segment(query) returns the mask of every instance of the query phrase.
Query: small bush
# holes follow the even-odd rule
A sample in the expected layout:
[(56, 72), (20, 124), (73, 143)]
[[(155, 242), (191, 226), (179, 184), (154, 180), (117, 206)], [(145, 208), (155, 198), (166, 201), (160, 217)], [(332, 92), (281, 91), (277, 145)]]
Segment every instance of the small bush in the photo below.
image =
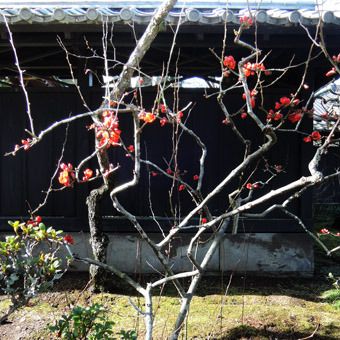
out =
[(322, 295), (322, 297), (328, 302), (333, 304), (333, 307), (339, 310), (340, 310), (340, 283), (339, 285), (340, 278), (335, 278), (332, 273), (329, 273), (328, 278), (333, 281), (333, 286), (336, 288), (325, 291)]
[[(107, 317), (101, 316), (108, 311), (100, 304), (95, 303), (88, 307), (78, 306), (73, 308), (71, 312), (67, 315), (63, 315), (59, 321), (57, 321), (55, 325), (48, 325), (47, 328), (54, 333), (57, 337), (69, 340), (87, 339), (92, 340), (98, 340), (102, 339), (109, 340), (114, 340), (118, 338), (109, 337), (114, 334), (112, 327), (116, 324), (112, 321), (108, 321)], [(127, 331), (121, 330), (118, 334), (120, 339), (133, 340), (137, 339), (137, 334), (133, 331)]]
[[(30, 300), (38, 294), (53, 286), (54, 282), (60, 278), (63, 274), (60, 268), (62, 261), (55, 255), (59, 248), (66, 242), (59, 235), (63, 231), (57, 231), (51, 227), (46, 228), (45, 224), (41, 222), (41, 218), (38, 216), (33, 221), (23, 222), (16, 221), (16, 222), (9, 221), (9, 224), (13, 227), (14, 235), (7, 236), (4, 242), (0, 242), (0, 274), (1, 290), (6, 294), (10, 296), (12, 304), (7, 312), (0, 320), (0, 324), (7, 319), (9, 315), (19, 308), (28, 305)], [(38, 252), (37, 247), (43, 243), (47, 244), (48, 248), (48, 254), (42, 251)]]

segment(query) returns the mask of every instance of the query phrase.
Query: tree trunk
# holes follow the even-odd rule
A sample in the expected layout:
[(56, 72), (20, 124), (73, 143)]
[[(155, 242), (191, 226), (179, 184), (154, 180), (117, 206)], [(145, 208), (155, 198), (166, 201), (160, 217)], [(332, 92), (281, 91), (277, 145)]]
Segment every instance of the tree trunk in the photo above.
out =
[[(157, 10), (143, 35), (139, 40), (134, 50), (131, 54), (128, 61), (124, 66), (117, 81), (116, 86), (110, 93), (110, 98), (105, 98), (102, 103), (101, 108), (110, 107), (110, 99), (119, 101), (126, 90), (129, 86), (131, 78), (139, 64), (163, 25), (164, 19), (176, 2), (176, 0), (165, 0), (161, 6)], [(100, 188), (92, 190), (86, 201), (88, 206), (88, 216), (91, 238), (91, 244), (93, 251), (94, 258), (101, 262), (106, 263), (107, 257), (107, 253), (108, 237), (103, 233), (100, 209), (101, 202), (105, 194), (109, 193), (114, 187), (115, 179), (115, 175), (111, 174)], [(92, 265), (90, 267), (90, 273), (93, 280), (93, 288), (103, 290), (105, 281), (105, 271)], [(97, 158), (102, 175), (109, 167), (109, 159), (106, 148), (97, 154)], [(95, 123), (102, 120), (102, 115), (98, 114), (96, 117), (92, 117)], [(97, 148), (100, 146), (99, 143), (100, 138), (96, 138), (95, 143)], [(99, 131), (95, 127), (95, 135)]]
[(194, 295), (200, 281), (205, 272), (208, 265), (218, 247), (219, 246), (226, 229), (229, 223), (229, 219), (225, 219), (223, 223), (219, 230), (215, 234), (214, 238), (208, 250), (201, 263), (201, 272), (195, 276), (192, 280), (187, 292), (186, 297), (182, 301), (180, 311), (177, 318), (170, 340), (177, 340), (181, 329), (187, 316), (192, 298)]
[[(107, 259), (107, 248), (109, 241), (108, 236), (103, 232), (102, 221), (102, 217), (100, 211), (101, 202), (108, 190), (107, 186), (104, 183), (100, 188), (92, 190), (86, 200), (86, 203), (88, 207), (88, 218), (90, 233), (90, 243), (92, 248), (94, 259), (101, 262), (106, 263)], [(105, 286), (104, 286), (107, 273), (108, 272), (100, 267), (94, 265), (90, 265), (90, 274), (92, 281), (92, 289), (95, 291), (103, 291)]]
[(147, 286), (145, 296), (145, 317), (144, 315), (145, 321), (145, 325), (146, 329), (145, 340), (152, 340), (153, 323), (152, 306), (152, 285), (149, 283)]

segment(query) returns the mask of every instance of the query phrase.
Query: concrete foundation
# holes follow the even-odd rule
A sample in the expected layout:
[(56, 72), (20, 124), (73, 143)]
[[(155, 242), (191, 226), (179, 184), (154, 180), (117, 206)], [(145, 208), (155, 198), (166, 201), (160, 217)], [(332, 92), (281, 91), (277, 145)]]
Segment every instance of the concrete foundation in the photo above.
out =
[[(241, 273), (247, 272), (247, 274), (279, 276), (296, 276), (309, 277), (313, 275), (314, 268), (313, 247), (313, 241), (307, 234), (293, 233), (247, 233), (234, 236), (227, 233), (210, 263), (208, 273), (211, 274), (234, 271)], [(110, 242), (108, 251), (109, 263), (125, 273), (155, 274), (163, 271), (159, 262), (148, 245), (136, 234), (118, 234), (109, 234)], [(175, 273), (192, 269), (192, 265), (185, 254), (191, 234), (184, 234), (175, 239), (168, 248), (164, 248), (164, 254), (169, 256), (169, 260)], [(74, 240), (72, 251), (80, 257), (92, 257), (88, 233), (70, 233)], [(202, 241), (196, 251), (198, 260), (202, 259), (210, 244), (209, 239)], [(87, 271), (89, 266), (80, 262), (73, 262), (70, 271)], [(155, 240), (161, 240), (161, 235), (155, 233), (150, 236)], [(63, 258), (66, 254), (65, 250), (59, 255)]]

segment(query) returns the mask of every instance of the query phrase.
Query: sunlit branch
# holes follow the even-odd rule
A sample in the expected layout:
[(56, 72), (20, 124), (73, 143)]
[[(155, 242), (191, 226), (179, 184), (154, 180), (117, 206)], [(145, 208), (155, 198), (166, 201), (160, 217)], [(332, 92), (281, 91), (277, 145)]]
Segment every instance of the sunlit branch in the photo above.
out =
[[(134, 226), (141, 236), (143, 240), (145, 240), (151, 248), (166, 271), (172, 277), (174, 274), (167, 262), (167, 260), (161, 252), (159, 247), (152, 241), (138, 222), (135, 216), (127, 211), (120, 203), (117, 198), (118, 197), (113, 197), (112, 200), (114, 207), (128, 219)], [(184, 297), (185, 293), (180, 283), (176, 280), (174, 280), (173, 283), (181, 296)]]
[[(227, 177), (221, 182), (203, 199), (201, 203), (188, 214), (181, 222), (178, 227), (185, 226), (194, 215), (200, 210), (214, 197), (232, 180), (249, 164), (256, 159), (266, 152), (275, 144), (276, 140), (276, 135), (272, 131), (268, 130), (266, 134), (268, 141), (256, 151), (248, 156), (247, 158), (231, 171)], [(234, 215), (229, 213), (228, 215), (222, 214), (223, 217), (209, 221), (207, 225), (212, 226), (217, 222), (225, 218)], [(161, 241), (158, 245), (160, 248), (166, 244), (171, 240), (169, 236)], [(176, 229), (177, 232), (180, 229)]]
[(90, 258), (81, 258), (73, 254), (73, 258), (78, 261), (83, 262), (88, 264), (92, 264), (105, 269), (106, 270), (113, 273), (119, 277), (124, 280), (144, 296), (145, 294), (145, 289), (137, 282), (136, 282), (129, 276), (123, 272), (120, 271), (116, 268), (114, 266), (103, 263)]
[(16, 66), (19, 74), (19, 78), (22, 89), (25, 97), (26, 105), (26, 110), (30, 123), (30, 131), (28, 131), (33, 138), (35, 137), (35, 132), (33, 120), (31, 112), (31, 106), (27, 90), (24, 81), (23, 71), (20, 66), (18, 57), (13, 39), (12, 33), (8, 24), (8, 22), (6, 17), (1, 10), (1, 14), (6, 27), (9, 35), (9, 41), (11, 45), (13, 52)]
[(65, 131), (65, 138), (62, 147), (61, 153), (58, 160), (57, 165), (53, 174), (50, 180), (50, 183), (48, 188), (45, 194), (45, 197), (42, 203), (40, 203), (36, 209), (32, 211), (32, 215), (35, 215), (39, 210), (41, 208), (47, 203), (49, 196), (52, 190), (54, 180), (57, 175), (60, 168), (61, 161), (63, 158), (68, 137), (68, 133), (69, 125), (67, 125)]

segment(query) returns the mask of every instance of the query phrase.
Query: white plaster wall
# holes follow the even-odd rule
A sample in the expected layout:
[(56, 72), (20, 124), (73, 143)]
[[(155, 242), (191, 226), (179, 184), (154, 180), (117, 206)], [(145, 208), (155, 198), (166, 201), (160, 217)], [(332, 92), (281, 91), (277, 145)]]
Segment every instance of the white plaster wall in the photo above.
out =
[[(285, 233), (252, 233), (248, 234), (239, 234), (235, 236), (227, 234), (213, 257), (208, 270), (210, 274), (218, 273), (222, 270), (226, 272), (231, 271), (252, 273), (258, 275), (281, 275), (312, 276), (314, 268), (313, 247), (313, 241), (307, 234)], [(156, 274), (163, 271), (159, 262), (148, 245), (136, 234), (118, 234), (109, 234), (110, 240), (108, 251), (109, 264), (124, 272), (129, 273)], [(164, 248), (164, 255), (169, 256), (169, 260), (174, 271), (192, 270), (192, 265), (188, 260), (186, 254), (187, 245), (190, 239), (191, 234), (185, 234), (175, 239), (170, 248)], [(88, 233), (70, 233), (74, 240), (72, 251), (80, 257), (92, 257)], [(89, 266), (81, 262), (73, 262), (70, 271), (87, 271)], [(203, 254), (208, 250), (210, 242), (202, 242), (197, 251), (199, 261), (203, 259)], [(160, 234), (152, 234), (151, 237), (156, 241), (160, 240)], [(64, 258), (67, 253), (63, 249), (59, 255)]]

